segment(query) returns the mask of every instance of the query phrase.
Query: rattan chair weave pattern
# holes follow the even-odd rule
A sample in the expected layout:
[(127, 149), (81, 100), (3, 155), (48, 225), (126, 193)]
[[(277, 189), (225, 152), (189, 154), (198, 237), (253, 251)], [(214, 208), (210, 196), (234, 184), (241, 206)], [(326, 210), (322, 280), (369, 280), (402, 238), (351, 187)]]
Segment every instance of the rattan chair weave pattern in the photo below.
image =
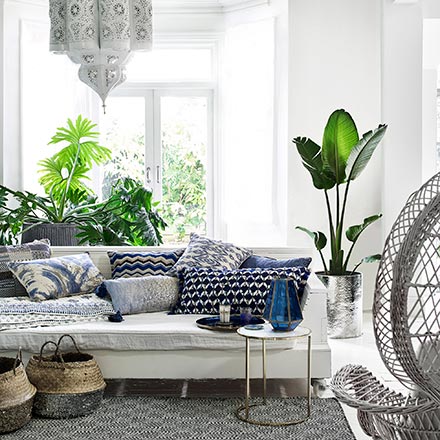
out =
[(373, 312), (373, 325), (378, 349), (382, 359), (388, 369), (403, 385), (411, 390), (409, 397), (383, 386), (365, 367), (349, 365), (338, 371), (332, 380), (332, 388), (337, 398), (358, 410), (358, 419), (363, 430), (375, 439), (418, 440), (440, 440), (440, 172), (427, 182), (409, 198), (393, 226), (385, 244), (377, 276)]

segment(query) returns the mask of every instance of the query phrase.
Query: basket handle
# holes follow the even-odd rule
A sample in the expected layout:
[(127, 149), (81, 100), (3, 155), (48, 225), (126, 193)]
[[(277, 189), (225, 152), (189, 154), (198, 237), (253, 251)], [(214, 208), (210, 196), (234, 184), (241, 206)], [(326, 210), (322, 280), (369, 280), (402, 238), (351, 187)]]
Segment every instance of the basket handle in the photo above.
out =
[[(54, 341), (50, 341), (50, 340), (43, 344), (40, 350), (39, 361), (40, 363), (42, 360), (42, 356), (44, 348), (46, 345), (51, 344), (55, 346), (56, 348), (56, 350), (54, 356), (56, 356), (57, 354), (57, 350), (58, 346)], [(65, 369), (65, 363), (63, 358), (61, 354), (58, 355), (59, 356), (62, 364), (62, 368)]]
[(13, 366), (13, 371), (14, 377), (16, 374), (16, 370), (19, 360), (22, 364), (23, 363), (22, 358), (22, 351), (21, 347), (19, 347)]
[(61, 353), (60, 355), (59, 352), (60, 345), (63, 339), (63, 338), (68, 337), (70, 338), (77, 352), (81, 354), (81, 352), (78, 347), (75, 340), (74, 339), (70, 334), (64, 334), (59, 338), (55, 352), (55, 356), (59, 354), (61, 357)]
[(40, 362), (42, 361), (43, 351), (45, 347), (49, 344), (53, 344), (56, 348), (57, 346), (57, 345), (54, 341), (48, 340), (50, 341), (46, 341), (41, 347), (39, 356), (39, 360)]

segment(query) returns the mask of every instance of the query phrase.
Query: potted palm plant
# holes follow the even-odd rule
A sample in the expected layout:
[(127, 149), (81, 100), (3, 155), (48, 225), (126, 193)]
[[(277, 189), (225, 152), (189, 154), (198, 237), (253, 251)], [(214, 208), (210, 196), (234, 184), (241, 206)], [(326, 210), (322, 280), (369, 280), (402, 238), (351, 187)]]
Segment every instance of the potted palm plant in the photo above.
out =
[[(372, 262), (380, 260), (380, 254), (365, 257), (351, 269), (350, 264), (353, 250), (361, 235), (368, 227), (380, 218), (382, 214), (375, 214), (366, 218), (359, 224), (351, 226), (344, 231), (350, 185), (362, 173), (387, 130), (387, 125), (380, 125), (375, 129), (366, 133), (360, 138), (355, 124), (350, 114), (344, 110), (336, 110), (330, 116), (324, 131), (322, 147), (307, 137), (298, 137), (293, 139), (305, 167), (310, 172), (314, 187), (323, 192), (328, 218), (330, 245), (330, 258), (327, 263), (322, 253), (328, 242), (327, 235), (320, 231), (313, 231), (301, 226), (296, 227), (311, 237), (320, 256), (324, 271), (316, 273), (328, 289), (328, 322), (329, 336), (334, 338), (357, 337), (362, 333), (362, 273), (355, 271), (362, 262)], [(346, 242), (349, 248), (343, 248)]]
[(79, 116), (75, 122), (68, 120), (66, 127), (59, 128), (49, 144), (65, 143), (64, 147), (52, 156), (39, 162), (41, 176), (39, 180), (47, 194), (43, 196), (26, 191), (15, 191), (0, 184), (0, 242), (4, 244), (12, 244), (21, 233), (21, 242), (28, 242), (40, 238), (48, 238), (53, 245), (101, 244), (106, 245), (158, 245), (163, 242), (160, 231), (167, 226), (156, 210), (157, 203), (153, 202), (151, 189), (128, 177), (121, 179), (115, 183), (108, 198), (99, 202), (95, 193), (84, 183), (88, 178), (88, 173), (94, 164), (102, 164), (111, 158), (111, 151), (97, 143), (99, 133), (94, 130), (96, 125), (87, 119)]

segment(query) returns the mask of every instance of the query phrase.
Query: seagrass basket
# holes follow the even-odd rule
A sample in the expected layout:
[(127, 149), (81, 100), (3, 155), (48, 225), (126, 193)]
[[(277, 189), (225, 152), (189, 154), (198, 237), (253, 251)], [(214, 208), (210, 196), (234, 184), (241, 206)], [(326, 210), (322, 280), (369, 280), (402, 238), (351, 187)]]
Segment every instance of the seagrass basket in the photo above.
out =
[(33, 401), (37, 389), (30, 383), (27, 376), (21, 358), (18, 353), (16, 358), (0, 357), (0, 434), (17, 430), (26, 424), (31, 418)]
[[(37, 389), (33, 410), (36, 415), (49, 418), (72, 418), (89, 414), (97, 409), (101, 403), (106, 385), (99, 367), (93, 356), (79, 350), (72, 336), (63, 334), (57, 342), (49, 341), (42, 345), (39, 355), (31, 357), (26, 370), (30, 381)], [(60, 344), (65, 337), (71, 338), (76, 351), (63, 353), (60, 352)], [(43, 356), (43, 350), (48, 345), (55, 345), (55, 351), (53, 355)]]

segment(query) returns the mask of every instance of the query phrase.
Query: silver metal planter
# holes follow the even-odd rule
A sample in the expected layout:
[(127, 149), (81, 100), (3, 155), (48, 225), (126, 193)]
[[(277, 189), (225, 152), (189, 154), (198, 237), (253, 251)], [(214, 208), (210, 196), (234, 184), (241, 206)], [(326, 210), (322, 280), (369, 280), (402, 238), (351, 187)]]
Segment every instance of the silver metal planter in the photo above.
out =
[(362, 278), (362, 274), (356, 271), (354, 274), (344, 275), (326, 275), (322, 273), (317, 273), (318, 278), (321, 280), (328, 290), (327, 301), (328, 331), (329, 338), (352, 338), (361, 336), (362, 332), (362, 299), (363, 295)]

